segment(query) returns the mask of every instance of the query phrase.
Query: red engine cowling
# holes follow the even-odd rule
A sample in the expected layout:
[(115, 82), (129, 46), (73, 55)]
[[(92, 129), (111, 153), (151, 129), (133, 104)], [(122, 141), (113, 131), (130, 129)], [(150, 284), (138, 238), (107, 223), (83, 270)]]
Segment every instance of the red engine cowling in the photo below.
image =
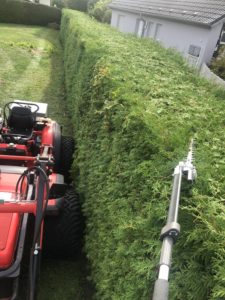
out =
[[(0, 227), (0, 269), (5, 269), (9, 267), (13, 263), (14, 257), (15, 249), (17, 245), (17, 242), (21, 220), (21, 217), (19, 213), (0, 213), (0, 222), (1, 226)], [(21, 174), (11, 174), (1, 173), (0, 178), (0, 203), (6, 200), (8, 201), (15, 198), (14, 191), (15, 193), (15, 187), (20, 175)]]

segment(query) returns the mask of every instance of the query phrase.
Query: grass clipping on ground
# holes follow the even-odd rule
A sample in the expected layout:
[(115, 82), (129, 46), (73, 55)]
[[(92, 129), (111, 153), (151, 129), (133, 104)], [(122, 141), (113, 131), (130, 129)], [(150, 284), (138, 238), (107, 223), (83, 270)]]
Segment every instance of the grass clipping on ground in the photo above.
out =
[(65, 78), (68, 102), (73, 112), (77, 144), (77, 151), (74, 166), (74, 177), (79, 174), (78, 180), (79, 190), (84, 201), (83, 208), (87, 218), (86, 241), (85, 249), (92, 266), (92, 277), (97, 289), (97, 299), (119, 299), (128, 300), (147, 299), (152, 292), (153, 283), (155, 279), (161, 244), (159, 240), (160, 231), (165, 222), (170, 198), (173, 168), (186, 156), (190, 138), (196, 136), (196, 163), (198, 178), (191, 191), (185, 190), (182, 197), (179, 218), (181, 226), (181, 235), (174, 248), (170, 284), (170, 299), (190, 299), (200, 300), (225, 298), (225, 273), (224, 269), (225, 253), (225, 214), (224, 210), (225, 180), (225, 140), (224, 125), (225, 109), (224, 92), (218, 89), (199, 77), (187, 67), (181, 57), (151, 41), (124, 35), (104, 25), (99, 24), (80, 13), (66, 10), (63, 14), (61, 35), (64, 45)]

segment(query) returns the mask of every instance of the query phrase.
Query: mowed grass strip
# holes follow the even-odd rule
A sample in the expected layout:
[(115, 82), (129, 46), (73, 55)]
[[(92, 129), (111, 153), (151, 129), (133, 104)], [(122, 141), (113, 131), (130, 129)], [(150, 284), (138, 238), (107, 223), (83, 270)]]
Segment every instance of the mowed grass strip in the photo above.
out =
[(0, 24), (0, 36), (1, 40), (0, 47), (0, 104), (3, 104), (14, 99), (21, 99), (42, 102), (47, 102), (49, 105), (48, 112), (49, 116), (55, 119), (64, 126), (66, 133), (71, 134), (72, 130), (67, 118), (64, 102), (63, 67), (61, 46), (58, 37), (58, 31), (36, 26), (10, 25)]
[[(68, 114), (64, 102), (63, 70), (62, 51), (58, 36), (58, 32), (50, 29), (35, 26), (7, 25), (0, 24), (0, 106), (14, 99), (21, 99), (42, 102), (47, 102), (49, 106), (48, 114), (62, 125), (64, 125), (64, 134), (71, 134), (72, 130)], [(70, 261), (44, 260), (42, 264), (41, 271), (40, 291), (38, 299), (41, 300), (51, 299), (58, 300), (81, 300), (85, 299), (84, 293), (82, 287), (86, 283), (82, 274), (84, 270), (80, 271), (84, 267), (84, 262)], [(25, 298), (23, 285), (27, 284), (25, 279), (21, 287), (20, 299), (24, 300)]]

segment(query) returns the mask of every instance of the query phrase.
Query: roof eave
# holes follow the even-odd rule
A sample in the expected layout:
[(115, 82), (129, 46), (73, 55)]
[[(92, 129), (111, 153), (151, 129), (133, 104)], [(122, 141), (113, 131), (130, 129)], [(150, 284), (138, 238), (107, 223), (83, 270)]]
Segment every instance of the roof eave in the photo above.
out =
[(225, 21), (225, 16), (221, 17), (218, 21), (218, 19), (210, 23), (203, 23), (189, 20), (185, 20), (177, 17), (161, 15), (159, 14), (148, 13), (140, 11), (138, 11), (130, 9), (125, 9), (118, 7), (114, 6), (111, 4), (108, 6), (112, 9), (116, 9), (115, 10), (127, 12), (135, 14), (139, 14), (143, 16), (149, 16), (162, 18), (168, 20), (174, 20), (178, 22), (187, 24), (192, 25), (190, 24), (197, 25), (200, 27), (203, 27), (208, 29), (210, 28), (216, 23), (220, 21), (224, 18)]
[(220, 22), (221, 22), (225, 23), (225, 15), (224, 15), (219, 18), (210, 23), (211, 27), (212, 26)]

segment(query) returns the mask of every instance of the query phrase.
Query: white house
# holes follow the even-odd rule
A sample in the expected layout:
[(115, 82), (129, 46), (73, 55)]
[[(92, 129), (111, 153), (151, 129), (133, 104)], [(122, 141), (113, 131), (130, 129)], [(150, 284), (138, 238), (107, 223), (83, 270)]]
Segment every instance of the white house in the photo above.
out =
[(51, 0), (39, 0), (39, 3), (42, 4), (46, 5), (51, 6)]
[(141, 37), (152, 38), (161, 43), (166, 47), (175, 48), (180, 52), (195, 66), (200, 67), (203, 62), (209, 63), (212, 57), (218, 41), (220, 37), (223, 25), (225, 21), (225, 0), (113, 0), (109, 6), (112, 10), (111, 25), (126, 33), (134, 33)]
[(51, 0), (31, 0), (31, 2), (37, 3), (49, 6), (51, 6)]

